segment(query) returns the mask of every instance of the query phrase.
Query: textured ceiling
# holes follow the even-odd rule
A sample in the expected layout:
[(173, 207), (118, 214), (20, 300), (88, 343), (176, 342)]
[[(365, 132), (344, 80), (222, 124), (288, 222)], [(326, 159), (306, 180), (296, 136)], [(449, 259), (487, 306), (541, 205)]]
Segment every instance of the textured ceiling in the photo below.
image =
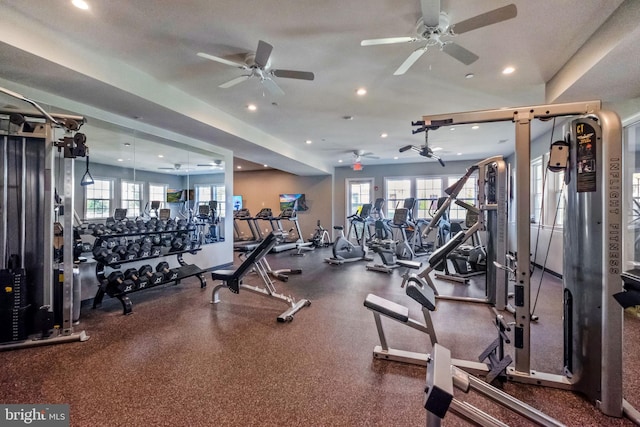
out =
[[(54, 95), (46, 100), (55, 107), (74, 110), (63, 98), (135, 121), (129, 128), (151, 126), (211, 144), (215, 156), (216, 147), (233, 151), (235, 157), (299, 174), (330, 173), (332, 167), (352, 161), (354, 149), (374, 153), (379, 159), (363, 158), (364, 164), (423, 160), (414, 153), (397, 153), (400, 146), (424, 143), (424, 135), (411, 135), (411, 120), (419, 120), (422, 115), (569, 101), (600, 99), (612, 103), (640, 97), (640, 29), (640, 8), (635, 0), (562, 0), (442, 0), (441, 7), (454, 23), (513, 2), (518, 7), (516, 18), (457, 36), (455, 42), (480, 56), (477, 62), (467, 66), (433, 47), (401, 77), (392, 74), (419, 44), (401, 44), (361, 47), (360, 40), (394, 36), (413, 36), (420, 13), (420, 1), (374, 0), (336, 1), (232, 0), (135, 0), (91, 1), (88, 13), (71, 7), (67, 1), (0, 0), (3, 11), (0, 15), (0, 79), (37, 91), (27, 95), (38, 99), (39, 91)], [(429, 133), (430, 146), (441, 146), (444, 160), (472, 159), (513, 152), (513, 129), (509, 126), (483, 125), (477, 131), (467, 127)], [(256, 78), (225, 90), (217, 86), (243, 74), (242, 70), (196, 56), (199, 51), (238, 62), (255, 49), (259, 39), (273, 44), (272, 67), (315, 72), (315, 81), (275, 78), (286, 95), (273, 97)], [(96, 131), (93, 136), (96, 152), (108, 157), (109, 146), (102, 140), (110, 137)], [(499, 72), (509, 64), (517, 70), (507, 77)], [(365, 86), (369, 94), (359, 98), (354, 90)], [(249, 103), (257, 105), (257, 111), (246, 110)]]

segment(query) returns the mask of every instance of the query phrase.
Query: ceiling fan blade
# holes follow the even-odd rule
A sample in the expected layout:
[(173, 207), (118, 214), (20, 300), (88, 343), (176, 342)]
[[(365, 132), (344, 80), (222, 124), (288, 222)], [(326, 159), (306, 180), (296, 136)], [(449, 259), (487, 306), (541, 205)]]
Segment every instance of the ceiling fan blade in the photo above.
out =
[(412, 149), (413, 146), (411, 145), (407, 145), (402, 147), (399, 149), (399, 153), (400, 151), (401, 153)]
[(417, 38), (411, 37), (393, 37), (389, 38), (371, 39), (361, 41), (361, 46), (368, 46), (379, 45), (390, 44), (403, 43), (412, 42), (417, 40)]
[(278, 69), (280, 70), (272, 70), (271, 72), (274, 76), (283, 78), (287, 78), (307, 80), (314, 80), (314, 73), (302, 71), (286, 70)]
[(440, 16), (441, 8), (440, 0), (421, 0), (421, 7), (424, 25), (431, 28), (439, 26), (439, 20)]
[(439, 162), (442, 167), (445, 167), (445, 164), (443, 160), (438, 156), (434, 156), (436, 155), (432, 156), (432, 158), (435, 158)]
[(248, 69), (248, 67), (244, 64), (239, 63), (222, 58), (207, 54), (207, 53), (200, 52), (196, 54), (203, 58), (218, 62), (227, 65), (243, 69)]
[(442, 49), (445, 53), (449, 55), (455, 59), (465, 64), (465, 65), (469, 65), (479, 59), (477, 55), (463, 47), (455, 43), (451, 42), (444, 45)]
[(251, 76), (247, 75), (244, 75), (233, 79), (227, 82), (220, 85), (218, 86), (221, 88), (225, 88), (223, 89), (229, 88), (245, 81)]
[(261, 82), (272, 95), (284, 95), (284, 92), (272, 79), (268, 78), (264, 78)]
[(415, 50), (401, 65), (393, 74), (396, 75), (402, 75), (421, 57), (426, 51), (426, 47), (420, 48)]
[(460, 22), (452, 26), (452, 29), (455, 34), (460, 34), (510, 19), (517, 17), (517, 9), (514, 3), (485, 13), (484, 13)]
[(254, 62), (261, 68), (265, 68), (269, 60), (271, 53), (273, 49), (273, 46), (266, 42), (259, 40), (258, 46), (256, 52)]

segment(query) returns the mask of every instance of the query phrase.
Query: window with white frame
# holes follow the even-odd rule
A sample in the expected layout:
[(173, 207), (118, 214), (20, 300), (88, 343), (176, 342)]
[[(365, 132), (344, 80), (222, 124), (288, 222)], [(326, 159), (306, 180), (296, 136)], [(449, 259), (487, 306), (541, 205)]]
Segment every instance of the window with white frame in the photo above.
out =
[(412, 179), (406, 178), (399, 179), (391, 178), (387, 178), (385, 181), (387, 207), (386, 214), (388, 218), (393, 218), (395, 213), (396, 207), (402, 207), (404, 203), (404, 199), (407, 198), (412, 197)]
[(106, 218), (110, 215), (111, 205), (111, 201), (113, 193), (112, 189), (113, 181), (109, 179), (94, 179), (94, 184), (85, 187), (85, 198), (86, 202), (85, 211), (85, 217), (88, 219), (95, 219)]
[(212, 200), (212, 190), (211, 185), (195, 185), (196, 199), (196, 205), (205, 204)]
[(543, 160), (542, 156), (531, 161), (531, 173), (530, 177), (531, 183), (531, 222), (534, 223), (541, 224), (543, 220), (543, 214), (542, 210), (543, 204)]
[(212, 188), (213, 200), (217, 201), (217, 215), (222, 218), (226, 217), (225, 216), (226, 196), (225, 184), (215, 184), (210, 188)]
[(127, 210), (127, 217), (132, 218), (139, 216), (141, 212), (142, 194), (142, 184), (138, 182), (127, 181), (123, 180), (121, 183), (121, 207)]
[[(471, 177), (465, 183), (462, 188), (458, 193), (456, 199), (475, 206), (477, 198), (477, 183), (475, 178)], [(467, 210), (460, 206), (454, 203), (450, 204), (450, 220), (465, 220), (467, 214)], [(448, 177), (448, 186), (452, 186), (459, 181), (460, 177)]]
[(545, 225), (551, 225), (557, 227), (562, 226), (564, 218), (565, 199), (562, 194), (565, 190), (564, 179), (564, 171), (560, 172), (555, 172), (547, 171), (547, 180), (550, 184), (548, 193), (550, 197), (547, 200), (548, 209), (545, 209), (548, 213), (542, 217), (548, 218)]
[(416, 188), (416, 218), (425, 219), (430, 218), (437, 208), (437, 200), (443, 195), (442, 182), (442, 178), (415, 178)]
[(372, 180), (348, 180), (348, 191), (347, 198), (348, 196), (347, 216), (355, 214), (363, 204), (372, 203), (372, 190), (373, 184)]
[(163, 207), (165, 202), (166, 198), (167, 185), (159, 184), (153, 184), (149, 183), (149, 201), (160, 201), (160, 207)]

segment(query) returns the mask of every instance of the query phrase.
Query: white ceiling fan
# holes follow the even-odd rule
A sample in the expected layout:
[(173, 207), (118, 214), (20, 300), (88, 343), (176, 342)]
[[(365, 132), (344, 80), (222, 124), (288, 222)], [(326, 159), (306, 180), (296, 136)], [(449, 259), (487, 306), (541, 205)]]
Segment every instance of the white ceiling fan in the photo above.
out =
[(219, 170), (224, 169), (224, 165), (222, 164), (222, 160), (217, 159), (213, 161), (208, 163), (202, 164), (198, 164), (195, 166), (200, 167), (205, 167), (207, 168)]
[(348, 151), (353, 154), (353, 163), (361, 163), (361, 162), (363, 158), (374, 159), (379, 159), (379, 157), (374, 155), (374, 153), (365, 151), (366, 150), (354, 150)]
[(174, 167), (160, 167), (157, 169), (161, 170), (165, 170), (180, 171), (182, 167), (182, 165), (178, 163), (176, 163), (172, 166)]
[(308, 80), (314, 80), (314, 74), (311, 72), (280, 69), (271, 69), (270, 58), (273, 46), (266, 42), (260, 40), (256, 52), (247, 54), (243, 63), (236, 62), (201, 52), (196, 54), (200, 57), (245, 70), (249, 73), (241, 76), (219, 85), (220, 88), (229, 88), (245, 81), (252, 77), (257, 77), (270, 93), (274, 95), (282, 95), (285, 93), (275, 82), (272, 77)]
[(426, 52), (429, 47), (434, 46), (464, 64), (469, 65), (479, 59), (477, 55), (449, 39), (457, 35), (500, 22), (517, 17), (517, 10), (514, 3), (476, 16), (455, 24), (451, 24), (448, 14), (440, 10), (440, 0), (420, 0), (422, 15), (418, 20), (416, 29), (417, 37), (397, 37), (363, 40), (360, 46), (366, 46), (401, 43), (426, 42), (425, 44), (414, 51), (400, 66), (393, 75), (402, 75)]

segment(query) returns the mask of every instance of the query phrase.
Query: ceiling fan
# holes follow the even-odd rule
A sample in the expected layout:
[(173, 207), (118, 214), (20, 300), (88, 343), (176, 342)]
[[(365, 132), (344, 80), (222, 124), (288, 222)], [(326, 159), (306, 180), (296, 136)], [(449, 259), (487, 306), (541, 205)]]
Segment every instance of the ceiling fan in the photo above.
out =
[(247, 54), (244, 63), (236, 62), (201, 52), (196, 54), (200, 57), (245, 70), (249, 73), (241, 76), (219, 85), (220, 88), (229, 88), (245, 81), (252, 77), (257, 77), (270, 93), (274, 95), (282, 95), (285, 93), (275, 82), (272, 77), (288, 78), (306, 80), (314, 80), (314, 74), (311, 72), (280, 69), (272, 69), (270, 59), (273, 46), (266, 42), (259, 40), (256, 52)]
[(174, 167), (160, 167), (157, 169), (162, 170), (167, 170), (180, 171), (182, 166), (181, 164), (177, 163), (176, 163), (172, 166)]
[(209, 163), (201, 164), (197, 164), (198, 167), (205, 167), (213, 169), (223, 169), (224, 167), (222, 164), (222, 160), (217, 159)]
[(433, 153), (435, 152), (430, 148), (428, 144), (428, 134), (429, 128), (424, 128), (425, 136), (425, 144), (422, 146), (407, 145), (400, 148), (399, 151), (401, 153), (406, 151), (411, 150), (419, 153), (421, 156), (434, 159), (438, 161), (441, 166), (445, 167), (445, 164), (441, 157)]
[(399, 67), (393, 75), (402, 75), (432, 46), (438, 47), (440, 50), (466, 65), (470, 65), (479, 58), (476, 54), (448, 39), (473, 30), (514, 18), (518, 15), (515, 4), (507, 5), (454, 24), (450, 24), (449, 15), (440, 9), (440, 0), (420, 0), (422, 15), (419, 19), (416, 27), (417, 37), (397, 37), (363, 40), (360, 46), (366, 46), (401, 43), (426, 42), (424, 45), (415, 50)]

